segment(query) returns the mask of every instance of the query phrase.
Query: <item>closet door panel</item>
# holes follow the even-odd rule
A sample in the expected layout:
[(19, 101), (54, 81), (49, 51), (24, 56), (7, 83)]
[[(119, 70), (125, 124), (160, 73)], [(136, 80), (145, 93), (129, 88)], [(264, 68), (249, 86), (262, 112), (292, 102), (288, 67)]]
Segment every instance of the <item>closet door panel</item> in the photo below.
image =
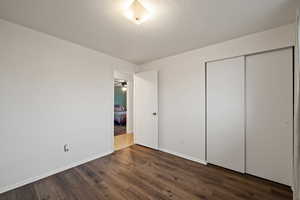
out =
[(292, 169), (293, 133), (293, 53), (292, 49), (285, 49), (246, 57), (246, 110), (247, 115), (246, 132), (246, 172), (250, 174), (288, 185), (291, 185)]
[(240, 172), (244, 172), (245, 168), (244, 163), (245, 163), (244, 128), (244, 112), (245, 108), (244, 103), (244, 56), (236, 58), (213, 62), (207, 63), (207, 161), (210, 163)]

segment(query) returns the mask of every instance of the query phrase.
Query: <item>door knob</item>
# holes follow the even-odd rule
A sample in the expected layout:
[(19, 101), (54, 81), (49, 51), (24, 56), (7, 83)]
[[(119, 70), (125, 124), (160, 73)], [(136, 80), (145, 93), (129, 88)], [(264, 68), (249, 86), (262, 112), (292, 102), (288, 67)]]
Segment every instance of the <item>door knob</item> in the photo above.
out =
[(155, 112), (153, 112), (152, 115), (156, 116), (158, 114)]

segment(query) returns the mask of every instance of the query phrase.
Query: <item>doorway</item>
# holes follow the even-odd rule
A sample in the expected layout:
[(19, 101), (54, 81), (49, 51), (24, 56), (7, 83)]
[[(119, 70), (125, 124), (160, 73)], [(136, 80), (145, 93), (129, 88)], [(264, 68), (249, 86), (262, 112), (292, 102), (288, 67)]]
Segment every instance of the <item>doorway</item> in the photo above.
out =
[(114, 115), (113, 119), (114, 129), (113, 133), (114, 135), (114, 150), (117, 150), (125, 148), (133, 144), (133, 134), (131, 130), (131, 116), (130, 118), (131, 111), (132, 97), (131, 84), (130, 80), (125, 79), (124, 77), (120, 78), (120, 76), (114, 78)]
[(126, 134), (127, 120), (127, 94), (128, 84), (126, 80), (124, 80), (116, 79), (114, 82), (114, 136), (123, 135), (121, 134)]

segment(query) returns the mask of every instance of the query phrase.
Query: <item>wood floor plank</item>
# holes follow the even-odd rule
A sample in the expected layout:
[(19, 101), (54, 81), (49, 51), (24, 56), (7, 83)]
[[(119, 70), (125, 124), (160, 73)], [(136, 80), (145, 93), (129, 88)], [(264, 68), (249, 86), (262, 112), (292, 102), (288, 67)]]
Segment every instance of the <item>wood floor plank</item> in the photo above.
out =
[(37, 195), (35, 190), (34, 188), (34, 184), (28, 184), (30, 185), (26, 185), (15, 190), (14, 191), (16, 200), (22, 199), (23, 200), (38, 200), (38, 195)]
[[(173, 198), (180, 199), (184, 198), (185, 197), (189, 197), (189, 199), (199, 199), (199, 197), (204, 198), (207, 194), (206, 188), (202, 190), (201, 193), (193, 189), (195, 186), (195, 184), (187, 186), (185, 182), (180, 185), (178, 185), (179, 178), (176, 176), (179, 174), (175, 172), (177, 171), (170, 171), (167, 167), (167, 171), (163, 171), (162, 169), (156, 168), (155, 168), (154, 164), (149, 161), (148, 163), (141, 166), (131, 167), (134, 171), (132, 175), (139, 176), (141, 180), (143, 180), (147, 181), (155, 187), (161, 188), (165, 188), (163, 192), (168, 194), (169, 196), (173, 196)], [(170, 172), (174, 174), (168, 176), (168, 172)], [(198, 184), (198, 189), (202, 186)], [(146, 171), (149, 173), (144, 173), (144, 171)], [(120, 158), (119, 158), (115, 160), (120, 160)], [(116, 156), (118, 156), (117, 153)]]
[[(97, 161), (93, 162), (90, 163), (90, 169), (93, 170), (97, 169), (97, 172), (102, 176), (108, 177), (110, 181), (109, 185), (118, 188), (122, 190), (122, 194), (125, 194), (125, 196), (131, 195), (126, 193), (130, 188), (135, 190), (143, 199), (152, 199), (152, 195), (156, 195), (156, 192), (150, 189), (149, 187), (147, 191), (141, 189), (145, 187), (144, 183), (140, 183), (139, 185), (135, 184), (137, 182), (134, 182), (135, 178), (135, 174), (131, 174), (131, 169), (126, 168), (121, 162), (115, 163), (111, 156), (106, 161), (104, 158), (104, 161), (105, 165), (101, 164), (102, 163), (97, 163)], [(128, 180), (121, 175), (125, 173), (126, 174), (130, 174), (132, 178), (132, 179)], [(110, 167), (113, 165), (115, 167)]]
[(292, 193), (289, 187), (255, 177), (238, 173), (218, 167), (210, 165), (207, 166), (172, 155), (159, 151), (137, 145), (136, 145), (117, 151), (112, 154), (68, 170), (14, 190), (5, 193), (0, 195), (0, 200), (109, 200), (180, 200), (184, 199), (195, 200), (292, 200)]

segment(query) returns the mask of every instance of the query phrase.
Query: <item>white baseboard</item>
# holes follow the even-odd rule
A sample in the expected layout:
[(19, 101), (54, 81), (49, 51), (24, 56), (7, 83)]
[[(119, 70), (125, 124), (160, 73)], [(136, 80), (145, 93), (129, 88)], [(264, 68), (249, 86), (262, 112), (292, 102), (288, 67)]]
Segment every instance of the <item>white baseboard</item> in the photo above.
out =
[(110, 154), (114, 151), (110, 151), (105, 153), (94, 155), (86, 159), (72, 163), (66, 166), (53, 170), (49, 171), (44, 174), (34, 177), (26, 179), (15, 184), (7, 186), (0, 188), (0, 194), (17, 188), (34, 182), (47, 177), (58, 173), (66, 170), (80, 165), (88, 162), (99, 158)]
[(200, 164), (207, 165), (207, 162), (203, 160), (190, 156), (180, 153), (172, 151), (165, 149), (159, 148), (159, 150), (167, 153), (175, 155), (179, 157), (184, 158), (188, 160), (189, 160), (200, 163)]

